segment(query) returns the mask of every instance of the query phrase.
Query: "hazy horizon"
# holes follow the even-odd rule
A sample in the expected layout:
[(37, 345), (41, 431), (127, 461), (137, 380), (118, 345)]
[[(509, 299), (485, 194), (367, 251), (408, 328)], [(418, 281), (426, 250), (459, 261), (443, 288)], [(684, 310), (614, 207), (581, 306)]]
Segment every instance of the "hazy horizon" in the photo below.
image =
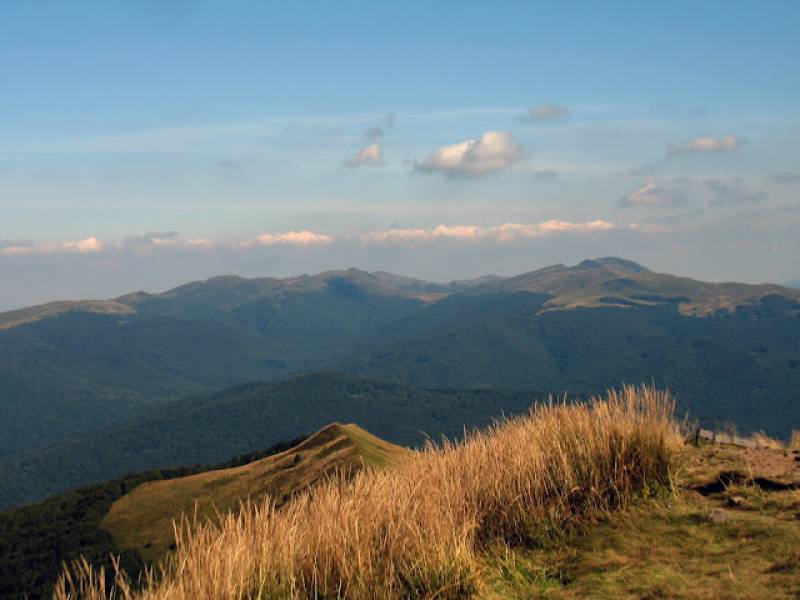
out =
[[(103, 289), (107, 292), (94, 296), (82, 295), (82, 290), (91, 288), (91, 283), (71, 280), (75, 273), (67, 272), (63, 281), (59, 281), (58, 289), (65, 292), (54, 292), (61, 295), (46, 296), (47, 290), (34, 288), (32, 298), (43, 298), (43, 300), (25, 301), (26, 293), (4, 295), (3, 300), (16, 297), (23, 298), (22, 302), (0, 304), (0, 312), (18, 309), (60, 300), (86, 300), (111, 299), (133, 292), (161, 293), (187, 283), (210, 279), (215, 277), (234, 276), (249, 278), (269, 277), (282, 278), (289, 278), (307, 275), (314, 275), (327, 271), (344, 271), (353, 268), (372, 273), (383, 271), (396, 275), (405, 276), (430, 282), (446, 284), (456, 281), (473, 279), (484, 276), (495, 276), (508, 277), (522, 274), (561, 263), (568, 267), (574, 266), (583, 260), (606, 257), (598, 255), (578, 258), (568, 261), (556, 261), (532, 265), (528, 268), (508, 269), (501, 271), (472, 271), (468, 268), (455, 269), (456, 276), (448, 277), (431, 277), (415, 272), (386, 269), (379, 266), (336, 265), (311, 271), (295, 271), (278, 267), (272, 272), (259, 272), (256, 263), (241, 272), (217, 272), (198, 270), (195, 276), (186, 275), (183, 279), (179, 274), (172, 280), (162, 272), (152, 275), (137, 270), (145, 284), (137, 287), (128, 274), (118, 279), (107, 279), (94, 289)], [(762, 280), (742, 281), (718, 278), (692, 278), (714, 283), (736, 281), (741, 283), (760, 284), (765, 283), (796, 286), (800, 280), (786, 281), (776, 281)], [(663, 271), (637, 260), (636, 262), (654, 271), (681, 276), (692, 277), (686, 273)], [(52, 277), (58, 278), (63, 269), (51, 272)], [(107, 272), (114, 273), (119, 271), (113, 267)], [(624, 256), (616, 256), (623, 259), (634, 260)], [(84, 270), (84, 274), (94, 271)]]
[(666, 6), (623, 6), (439, 3), (395, 6), (356, 2), (294, 6), (253, 2), (17, 4), (6, 6), (0, 26), (0, 64), (5, 92), (0, 99), (0, 311), (60, 299), (111, 297), (138, 289), (157, 291), (214, 275), (285, 276), (352, 267), (388, 271), (436, 281), (526, 272), (552, 264), (610, 255), (630, 258), (655, 270), (712, 281), (784, 282), (800, 278), (800, 104), (800, 78), (793, 76), (800, 53), (800, 4), (775, 1), (768, 11), (746, 4), (677, 2)]

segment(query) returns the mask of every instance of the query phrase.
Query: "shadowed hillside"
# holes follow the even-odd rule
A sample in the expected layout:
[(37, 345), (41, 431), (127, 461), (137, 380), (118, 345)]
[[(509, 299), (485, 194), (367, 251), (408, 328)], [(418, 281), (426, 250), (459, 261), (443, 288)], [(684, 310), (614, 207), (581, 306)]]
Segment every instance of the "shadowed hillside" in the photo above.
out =
[[(428, 388), (496, 388), (590, 394), (631, 381), (650, 381), (675, 391), (680, 408), (709, 423), (729, 418), (745, 429), (763, 429), (778, 437), (788, 434), (785, 423), (800, 418), (800, 291), (772, 285), (714, 284), (657, 273), (622, 258), (600, 258), (569, 267), (557, 265), (518, 276), (438, 284), (382, 273), (371, 274), (353, 269), (285, 279), (220, 277), (179, 287), (161, 294), (134, 293), (107, 303), (72, 303), (6, 314), (0, 340), (0, 461), (35, 473), (38, 453), (81, 435), (96, 439), (97, 431), (123, 428), (176, 400), (251, 381), (273, 380), (302, 372), (329, 370)], [(326, 422), (344, 417), (332, 414)]]
[(443, 434), (453, 439), (462, 437), (465, 427), (484, 426), (503, 414), (517, 414), (527, 411), (533, 402), (547, 398), (546, 392), (490, 390), (430, 390), (368, 380), (348, 375), (323, 373), (298, 377), (279, 382), (246, 384), (212, 394), (181, 399), (150, 411), (150, 415), (110, 429), (90, 434), (37, 451), (0, 459), (0, 508), (30, 502), (73, 487), (117, 477), (130, 472), (192, 464), (216, 463), (233, 456), (262, 449), (283, 440), (292, 439), (336, 421), (359, 423), (383, 439), (406, 446), (419, 446), (425, 442), (426, 434), (438, 440)]
[(323, 366), (353, 352), (359, 345), (372, 342), (383, 325), (404, 316), (426, 302), (426, 294), (399, 290), (364, 272), (353, 270), (283, 280), (224, 277), (188, 284), (161, 294), (134, 293), (110, 303), (84, 302), (50, 305), (0, 315), (7, 328), (0, 330), (0, 422), (4, 423), (0, 443), (0, 455), (43, 446), (75, 434), (144, 414), (152, 407), (174, 398), (250, 381), (268, 379)]

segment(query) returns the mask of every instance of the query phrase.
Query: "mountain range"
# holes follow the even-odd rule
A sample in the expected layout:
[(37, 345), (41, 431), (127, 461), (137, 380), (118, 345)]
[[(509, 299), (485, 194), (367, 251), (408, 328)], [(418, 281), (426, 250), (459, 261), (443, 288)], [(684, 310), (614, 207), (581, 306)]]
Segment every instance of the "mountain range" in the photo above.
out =
[[(226, 276), (190, 283), (160, 294), (137, 292), (111, 300), (54, 303), (0, 314), (0, 502), (9, 505), (32, 500), (63, 489), (144, 468), (219, 460), (314, 430), (330, 421), (353, 420), (394, 443), (417, 444), (428, 434), (455, 433), (554, 394), (590, 395), (625, 382), (652, 382), (674, 391), (681, 411), (705, 423), (729, 420), (746, 429), (763, 429), (774, 435), (787, 436), (790, 423), (800, 421), (800, 291), (775, 285), (715, 284), (653, 272), (631, 261), (608, 256), (570, 266), (556, 265), (514, 277), (487, 277), (441, 284), (380, 272), (370, 273), (354, 269), (283, 279)], [(304, 386), (315, 389), (306, 405), (299, 402)], [(358, 397), (373, 397), (369, 411), (357, 403)], [(364, 420), (349, 414), (366, 410)], [(297, 375), (325, 372), (305, 379)]]

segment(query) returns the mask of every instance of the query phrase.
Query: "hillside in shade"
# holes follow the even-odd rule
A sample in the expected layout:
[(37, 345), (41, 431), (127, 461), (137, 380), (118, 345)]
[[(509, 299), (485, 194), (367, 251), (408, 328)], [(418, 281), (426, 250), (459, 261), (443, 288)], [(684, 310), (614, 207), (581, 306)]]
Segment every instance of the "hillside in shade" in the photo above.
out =
[(466, 427), (484, 426), (500, 415), (525, 413), (537, 398), (546, 399), (544, 392), (491, 390), (426, 390), (398, 384), (377, 382), (345, 374), (323, 373), (296, 377), (276, 382), (245, 384), (214, 393), (177, 400), (152, 410), (147, 415), (101, 431), (90, 433), (38, 450), (0, 459), (0, 508), (31, 502), (68, 489), (121, 476), (130, 472), (187, 465), (217, 463), (241, 454), (258, 451), (284, 440), (292, 439), (337, 421), (358, 423), (388, 441), (407, 446), (421, 446), (427, 439), (460, 438)]
[[(109, 301), (60, 303), (0, 314), (0, 472), (26, 484), (11, 493), (1, 489), (4, 505), (137, 469), (224, 459), (339, 420), (359, 421), (372, 430), (384, 424), (329, 412), (324, 422), (295, 421), (282, 409), (260, 424), (233, 417), (217, 456), (196, 456), (182, 449), (192, 435), (178, 434), (152, 452), (123, 451), (138, 423), (155, 419), (159, 433), (181, 429), (181, 417), (205, 406), (208, 398), (238, 397), (237, 385), (255, 381), (278, 382), (293, 375), (315, 371), (339, 372), (416, 388), (447, 390), (501, 389), (528, 392), (527, 401), (567, 391), (584, 396), (628, 382), (649, 381), (674, 391), (680, 411), (711, 425), (728, 419), (746, 430), (764, 429), (772, 435), (788, 436), (788, 424), (800, 418), (800, 291), (773, 285), (714, 284), (658, 273), (621, 258), (600, 258), (570, 266), (556, 265), (514, 277), (490, 277), (440, 284), (384, 273), (368, 273), (354, 269), (286, 279), (222, 277), (190, 283), (160, 294), (137, 292)], [(519, 405), (488, 393), (488, 405), (472, 414), (422, 409), (415, 428), (433, 434), (485, 423), (486, 416), (519, 409)], [(380, 434), (390, 440), (410, 443), (400, 419), (388, 419)], [(340, 396), (317, 394), (321, 406), (334, 406)], [(251, 426), (268, 433), (251, 436)]]

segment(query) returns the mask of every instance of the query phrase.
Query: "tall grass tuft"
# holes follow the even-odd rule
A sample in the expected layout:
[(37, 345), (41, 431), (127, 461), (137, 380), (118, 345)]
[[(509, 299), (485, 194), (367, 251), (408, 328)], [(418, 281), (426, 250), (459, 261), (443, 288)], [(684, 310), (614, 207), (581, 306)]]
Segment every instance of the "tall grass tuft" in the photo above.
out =
[(767, 435), (762, 431), (753, 433), (750, 437), (750, 440), (754, 442), (757, 448), (763, 448), (775, 450), (783, 450), (787, 447), (783, 442)]
[(554, 401), (533, 408), (528, 416), (506, 420), (483, 431), (470, 433), (463, 442), (431, 445), (388, 470), (364, 471), (352, 479), (334, 478), (319, 485), (278, 511), (270, 502), (246, 505), (238, 514), (229, 514), (219, 523), (177, 527), (178, 548), (138, 592), (120, 575), (115, 591), (100, 589), (102, 578), (83, 562), (62, 577), (55, 596), (58, 600), (107, 597), (174, 600), (229, 598), (353, 599), (470, 598), (476, 591), (481, 551), (494, 544), (529, 544), (564, 533), (594, 513), (622, 508), (635, 496), (669, 484), (681, 436), (673, 416), (674, 404), (668, 393), (644, 386), (612, 391), (603, 398), (575, 404)]
[(790, 439), (788, 447), (791, 450), (800, 450), (800, 430), (793, 430)]

